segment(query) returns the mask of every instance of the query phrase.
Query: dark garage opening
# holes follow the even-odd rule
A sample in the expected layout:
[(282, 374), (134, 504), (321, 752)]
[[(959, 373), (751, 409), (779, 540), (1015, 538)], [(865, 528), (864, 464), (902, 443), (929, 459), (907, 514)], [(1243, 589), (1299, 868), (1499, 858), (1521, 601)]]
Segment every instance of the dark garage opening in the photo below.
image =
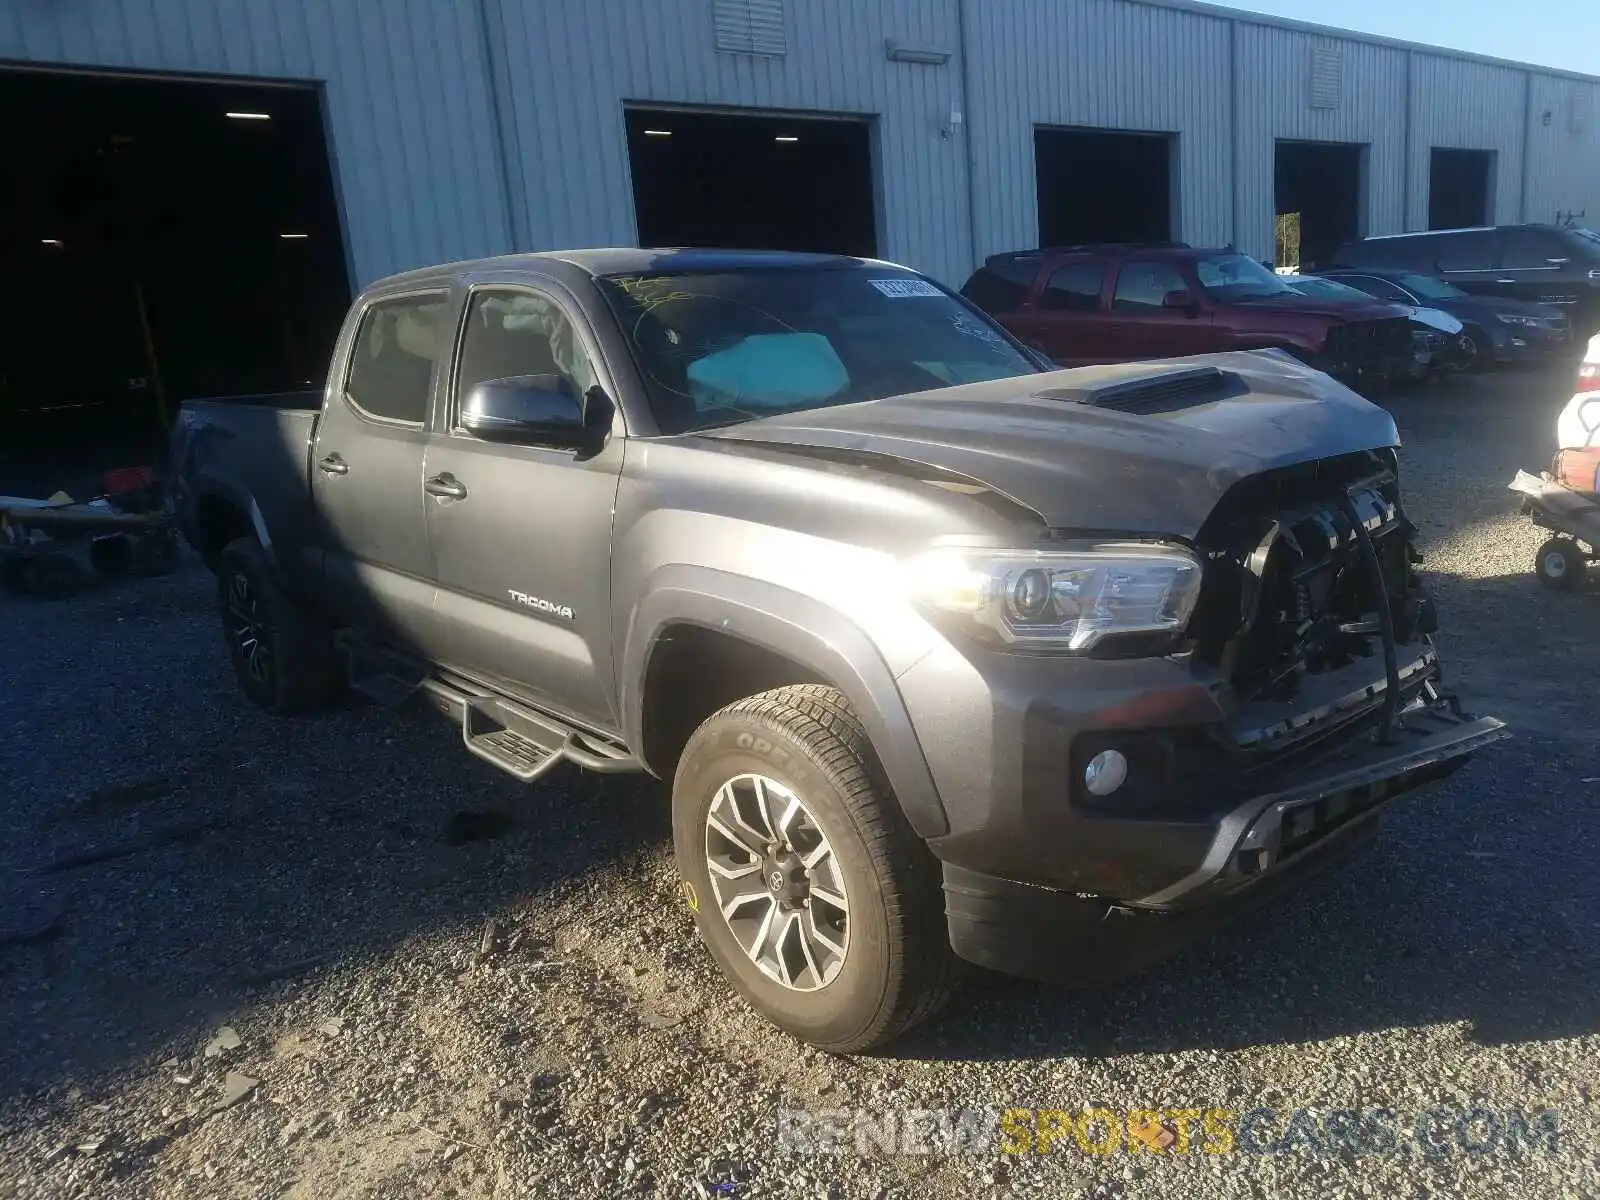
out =
[(639, 245), (777, 249), (871, 256), (877, 253), (870, 124), (864, 120), (629, 108), (626, 117)]
[(1340, 243), (1360, 237), (1364, 204), (1364, 146), (1359, 144), (1306, 142), (1281, 140), (1276, 143), (1275, 162), (1276, 266), (1311, 269), (1327, 265)]
[(289, 390), (319, 384), (328, 352), (349, 298), (349, 283), (318, 95), (310, 88), (17, 70), (0, 72), (0, 112), (32, 116), (0, 123), (0, 331), (0, 491), (54, 490), (65, 479), (157, 459), (177, 404), (195, 396)]
[(1172, 165), (1174, 138), (1168, 134), (1056, 128), (1035, 129), (1036, 183), (1040, 246), (1061, 246), (1097, 242), (1165, 242), (1172, 238)]
[(1430, 153), (1429, 229), (1450, 229), (1490, 225), (1490, 196), (1493, 179), (1495, 151), (1433, 147)]

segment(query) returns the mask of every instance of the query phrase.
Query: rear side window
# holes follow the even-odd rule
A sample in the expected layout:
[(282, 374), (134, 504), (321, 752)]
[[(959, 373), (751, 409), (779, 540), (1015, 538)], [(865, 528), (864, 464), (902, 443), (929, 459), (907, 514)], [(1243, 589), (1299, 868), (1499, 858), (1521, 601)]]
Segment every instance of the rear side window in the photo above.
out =
[(1119, 273), (1113, 307), (1118, 311), (1149, 311), (1161, 309), (1168, 293), (1180, 292), (1186, 300), (1190, 293), (1185, 280), (1173, 264), (1161, 261), (1133, 262), (1123, 263)]
[(382, 419), (419, 425), (426, 422), (435, 363), (439, 354), (447, 297), (441, 293), (379, 301), (366, 310), (353, 347), (344, 390), (349, 400), (366, 414)]
[(1495, 232), (1486, 230), (1444, 235), (1437, 237), (1437, 264), (1441, 271), (1479, 271), (1496, 269), (1498, 263), (1499, 237)]
[(1425, 236), (1421, 237), (1389, 237), (1349, 242), (1339, 248), (1332, 261), (1337, 265), (1389, 268), (1422, 268), (1431, 272), (1435, 269), (1434, 258), (1439, 245), (1439, 238)]
[(1040, 304), (1043, 310), (1089, 312), (1098, 310), (1105, 272), (1105, 264), (1098, 262), (1077, 262), (1060, 267), (1051, 274), (1042, 293)]
[(996, 314), (1012, 312), (1021, 307), (1025, 301), (1037, 270), (1037, 259), (1021, 259), (988, 264), (978, 270), (961, 289), (962, 295), (985, 312)]

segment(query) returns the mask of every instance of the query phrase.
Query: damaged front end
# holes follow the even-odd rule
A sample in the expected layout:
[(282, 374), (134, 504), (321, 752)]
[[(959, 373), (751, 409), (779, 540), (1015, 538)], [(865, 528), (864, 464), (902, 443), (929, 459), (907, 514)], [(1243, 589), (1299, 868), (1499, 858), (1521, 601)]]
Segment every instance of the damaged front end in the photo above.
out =
[(1453, 772), (1476, 750), (1508, 735), (1499, 720), (1471, 716), (1443, 689), (1441, 668), (1432, 640), (1438, 616), (1417, 572), (1416, 531), (1400, 505), (1397, 466), (1393, 451), (1376, 451), (1309, 463), (1247, 479), (1230, 491), (1200, 534), (1207, 576), (1190, 628), (1197, 663), (1215, 670), (1225, 683), (1219, 695), (1228, 719), (1208, 728), (1194, 760), (1209, 788), (1234, 799), (1203, 866), (1187, 878), (1137, 902), (1150, 908), (1177, 905), (1192, 893), (1241, 889), (1368, 821), (1387, 800)]
[(1206, 582), (1190, 627), (1197, 657), (1225, 675), (1246, 722), (1239, 730), (1241, 744), (1273, 755), (1298, 746), (1314, 724), (1325, 737), (1326, 682), (1345, 677), (1349, 668), (1381, 680), (1381, 695), (1367, 685), (1367, 703), (1337, 714), (1344, 720), (1375, 716), (1387, 736), (1403, 701), (1439, 672), (1430, 639), (1437, 628), (1437, 613), (1415, 569), (1422, 559), (1414, 544), (1416, 529), (1401, 511), (1394, 454), (1384, 451), (1320, 461), (1248, 479), (1229, 492), (1198, 538), (1207, 557)]

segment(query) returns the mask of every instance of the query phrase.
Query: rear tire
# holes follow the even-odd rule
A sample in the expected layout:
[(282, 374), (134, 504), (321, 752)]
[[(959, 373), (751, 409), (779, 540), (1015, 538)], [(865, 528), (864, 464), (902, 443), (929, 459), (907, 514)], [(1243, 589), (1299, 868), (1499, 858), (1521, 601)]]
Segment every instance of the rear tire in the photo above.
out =
[[(837, 689), (801, 684), (769, 691), (734, 703), (710, 716), (692, 736), (679, 761), (673, 789), (673, 826), (676, 857), (700, 934), (721, 969), (743, 998), (774, 1024), (804, 1041), (836, 1053), (858, 1053), (892, 1040), (938, 1010), (959, 982), (961, 965), (949, 946), (938, 863), (912, 829), (886, 786), (860, 721)], [(766, 888), (773, 874), (793, 882)], [(732, 918), (724, 914), (734, 892)], [(713, 858), (721, 869), (713, 882)]]
[(241, 689), (251, 702), (270, 712), (288, 713), (324, 702), (334, 689), (335, 661), (329, 628), (321, 616), (288, 595), (278, 582), (262, 548), (252, 536), (232, 540), (219, 554), (217, 567), (218, 599), (225, 640)]
[(1585, 578), (1588, 562), (1587, 558), (1572, 541), (1553, 537), (1538, 550), (1535, 565), (1535, 572), (1541, 582), (1554, 590), (1571, 591), (1581, 586)]

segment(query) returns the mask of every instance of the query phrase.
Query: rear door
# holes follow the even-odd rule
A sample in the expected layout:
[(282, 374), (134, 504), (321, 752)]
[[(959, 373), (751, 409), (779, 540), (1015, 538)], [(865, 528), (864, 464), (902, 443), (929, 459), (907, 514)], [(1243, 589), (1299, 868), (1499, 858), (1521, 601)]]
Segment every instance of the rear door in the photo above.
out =
[(311, 486), (316, 525), (315, 543), (322, 552), (328, 606), (342, 621), (369, 629), (408, 649), (419, 639), (432, 611), (433, 567), (424, 519), (422, 463), (441, 343), (447, 339), (450, 294), (444, 289), (376, 298), (362, 310), (339, 379), (331, 380), (311, 455)]
[(1044, 280), (1031, 310), (1031, 327), (1033, 338), (1056, 362), (1068, 366), (1110, 361), (1113, 356), (1108, 345), (1107, 315), (1104, 294), (1109, 265), (1103, 260), (1086, 259), (1067, 262), (1055, 267)]
[(1502, 235), (1498, 230), (1486, 229), (1435, 235), (1437, 242), (1433, 273), (1471, 294), (1509, 296), (1514, 294), (1515, 280), (1502, 274), (1500, 264)]
[(613, 436), (599, 453), (584, 457), (569, 449), (481, 440), (456, 427), (461, 400), (481, 381), (520, 375), (563, 374), (583, 396), (600, 383), (595, 342), (573, 303), (558, 291), (519, 285), (486, 285), (470, 291), (457, 337), (457, 359), (425, 454), (426, 521), (438, 585), (435, 607), (433, 659), (578, 722), (610, 731), (616, 728), (610, 608), (611, 524), (624, 447), (619, 415)]
[(1211, 313), (1200, 305), (1199, 298), (1174, 261), (1166, 260), (1128, 260), (1117, 269), (1103, 344), (1109, 359), (1120, 361), (1193, 355), (1218, 349)]

